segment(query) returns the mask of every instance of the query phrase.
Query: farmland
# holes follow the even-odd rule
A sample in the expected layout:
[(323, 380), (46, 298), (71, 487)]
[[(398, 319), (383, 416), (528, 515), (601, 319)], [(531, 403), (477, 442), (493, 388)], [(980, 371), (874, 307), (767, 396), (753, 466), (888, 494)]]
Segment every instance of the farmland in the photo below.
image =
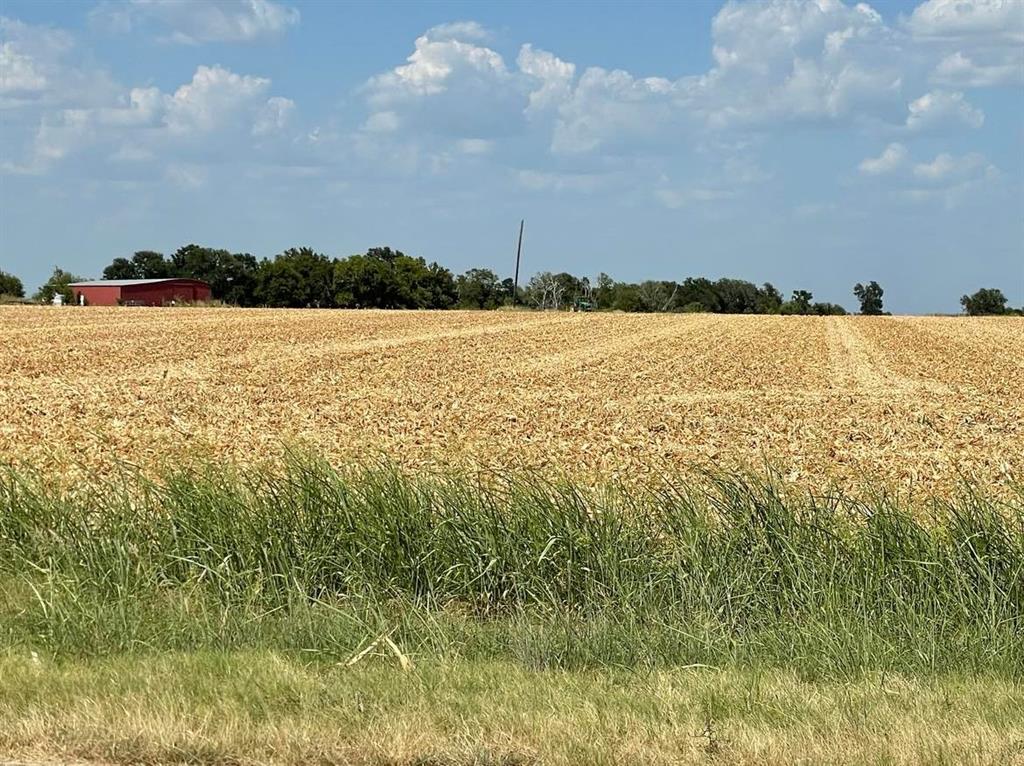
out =
[(1024, 333), (1015, 319), (260, 310), (0, 308), (0, 759), (118, 763), (575, 764), (1024, 763), (1024, 397)]
[(1024, 467), (1024, 402), (1019, 385), (1024, 369), (1024, 335), (1015, 319), (718, 316), (714, 315), (590, 315), (490, 312), (361, 312), (0, 308), (0, 455), (71, 473), (103, 473), (122, 460), (148, 467), (202, 455), (244, 464), (278, 456), (289, 447), (306, 446), (336, 462), (379, 455), (406, 467), (461, 465), (566, 471), (599, 479), (636, 480), (653, 472), (704, 465), (761, 467), (767, 462), (799, 486), (816, 489), (833, 482), (850, 489), (882, 486), (927, 495), (947, 492), (962, 478), (1000, 488)]

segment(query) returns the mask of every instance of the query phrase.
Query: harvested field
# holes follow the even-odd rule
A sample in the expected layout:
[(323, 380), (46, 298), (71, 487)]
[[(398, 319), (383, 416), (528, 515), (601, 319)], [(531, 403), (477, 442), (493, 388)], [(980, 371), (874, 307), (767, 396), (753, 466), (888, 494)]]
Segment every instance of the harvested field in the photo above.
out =
[(884, 484), (926, 492), (947, 492), (963, 476), (994, 487), (1024, 470), (1024, 323), (1017, 319), (420, 312), (0, 307), (0, 455), (48, 469), (107, 471), (121, 459), (150, 467), (203, 454), (245, 462), (276, 457), (289, 444), (308, 445), (337, 461), (381, 453), (403, 466), (458, 464), (493, 466), (515, 465), (627, 479), (665, 468), (707, 463), (756, 466), (768, 460), (797, 482), (819, 490), (830, 480), (848, 487)]

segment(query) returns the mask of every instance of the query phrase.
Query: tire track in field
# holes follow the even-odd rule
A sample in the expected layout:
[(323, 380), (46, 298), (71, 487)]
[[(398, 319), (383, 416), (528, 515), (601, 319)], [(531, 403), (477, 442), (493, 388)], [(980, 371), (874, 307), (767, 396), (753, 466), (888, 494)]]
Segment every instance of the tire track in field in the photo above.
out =
[(858, 319), (850, 317), (828, 317), (826, 333), (829, 365), (832, 379), (837, 386), (854, 392), (887, 397), (906, 397), (924, 394), (942, 394), (950, 392), (947, 385), (935, 381), (926, 382), (912, 379), (899, 373), (886, 362), (884, 352), (863, 334), (857, 326)]

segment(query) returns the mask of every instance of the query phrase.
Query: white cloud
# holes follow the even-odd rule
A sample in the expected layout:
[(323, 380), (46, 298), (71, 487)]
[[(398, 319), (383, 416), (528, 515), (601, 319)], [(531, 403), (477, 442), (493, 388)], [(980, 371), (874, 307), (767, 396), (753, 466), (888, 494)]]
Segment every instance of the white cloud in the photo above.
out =
[(551, 144), (552, 150), (557, 153), (571, 154), (638, 146), (664, 141), (686, 115), (675, 103), (678, 95), (675, 85), (665, 78), (636, 78), (622, 70), (609, 71), (593, 66), (583, 73), (569, 100), (560, 105)]
[(239, 117), (251, 119), (252, 108), (262, 111), (274, 107), (262, 98), (270, 85), (270, 79), (237, 74), (219, 66), (208, 67), (199, 65), (191, 82), (179, 87), (172, 96), (163, 96), (163, 105), (166, 111), (164, 121), (169, 130), (174, 133), (207, 132), (214, 130)]
[(45, 75), (39, 71), (31, 57), (19, 52), (14, 42), (5, 42), (0, 45), (0, 95), (27, 92), (37, 92), (45, 89), (47, 82)]
[(44, 115), (34, 139), (32, 164), (38, 166), (60, 160), (85, 147), (97, 144), (116, 144), (111, 157), (120, 161), (131, 159), (137, 161), (149, 156), (178, 156), (191, 150), (210, 152), (217, 144), (212, 142), (215, 136), (225, 136), (223, 148), (237, 150), (240, 145), (239, 134), (265, 136), (283, 127), (294, 105), (289, 99), (265, 96), (270, 84), (269, 79), (237, 74), (219, 66), (200, 66), (196, 69), (191, 81), (168, 94), (155, 87), (133, 88), (113, 106), (65, 109)]
[(75, 65), (76, 52), (73, 37), (66, 31), (43, 26), (30, 25), (20, 21), (0, 16), (0, 109), (10, 110), (17, 109), (28, 110), (59, 105), (82, 105), (99, 103), (107, 99), (116, 91), (107, 73), (90, 66)]
[(1016, 48), (1010, 50), (1003, 58), (1002, 63), (979, 64), (960, 51), (950, 54), (939, 63), (932, 74), (931, 79), (935, 83), (957, 87), (968, 87), (977, 88), (1019, 84), (1024, 81), (1024, 49)]
[(448, 24), (433, 28), (415, 40), (415, 50), (407, 59), (408, 63), (371, 79), (368, 85), (371, 104), (378, 107), (386, 106), (423, 96), (443, 94), (452, 84), (459, 85), (466, 79), (485, 86), (492, 81), (505, 79), (509, 76), (502, 57), (491, 49), (452, 37), (465, 28), (466, 24)]
[(290, 99), (281, 97), (270, 97), (258, 113), (252, 128), (253, 135), (262, 136), (279, 132), (285, 128), (289, 119), (295, 108), (295, 102)]
[(521, 47), (517, 60), (518, 70), (539, 82), (539, 87), (530, 92), (527, 113), (533, 115), (564, 102), (570, 98), (575, 74), (575, 65), (560, 59), (552, 53), (534, 48), (529, 44), (525, 44)]
[(907, 162), (908, 154), (906, 147), (899, 143), (891, 143), (885, 148), (880, 156), (875, 158), (866, 158), (859, 165), (860, 172), (867, 175), (880, 175), (890, 173), (901, 167)]
[(908, 22), (909, 28), (916, 36), (948, 40), (983, 39), (987, 44), (999, 40), (1015, 44), (1024, 43), (1024, 0), (927, 0), (914, 10)]
[(985, 121), (983, 111), (972, 106), (964, 97), (963, 92), (952, 92), (941, 90), (933, 90), (908, 104), (908, 114), (905, 125), (909, 130), (918, 131), (959, 124), (979, 129)]
[(179, 0), (132, 0), (127, 4), (105, 2), (97, 7), (90, 15), (93, 22), (106, 27), (113, 32), (125, 33), (150, 24), (167, 31), (165, 40), (187, 44), (215, 42), (245, 42), (278, 35), (300, 22), (300, 14), (297, 9), (269, 0), (208, 0), (204, 2), (183, 2)]
[(897, 197), (916, 203), (941, 202), (948, 209), (952, 209), (978, 192), (982, 186), (998, 179), (1000, 175), (999, 170), (981, 154), (971, 153), (959, 157), (945, 153), (940, 153), (930, 162), (916, 164), (913, 168), (912, 179), (913, 184), (896, 192)]
[(984, 177), (993, 177), (997, 172), (996, 168), (988, 162), (984, 156), (978, 153), (971, 153), (960, 157), (956, 157), (947, 153), (939, 153), (932, 162), (916, 164), (913, 169), (913, 173), (916, 178), (929, 182), (940, 183), (948, 183), (952, 181), (961, 181)]
[(515, 133), (525, 121), (524, 110), (528, 103), (528, 85), (520, 75), (510, 72), (501, 55), (489, 48), (459, 36), (468, 34), (474, 41), (486, 36), (484, 30), (470, 21), (433, 27), (416, 39), (412, 53), (405, 64), (371, 78), (362, 89), (373, 112), (389, 116), (370, 118), (363, 128), (377, 132), (394, 132), (400, 124), (415, 129), (417, 140), (429, 135), (463, 137), (485, 137)]
[(392, 111), (383, 111), (372, 113), (363, 124), (363, 130), (373, 133), (388, 133), (396, 131), (399, 126), (399, 119), (396, 113)]
[(887, 114), (899, 98), (902, 81), (901, 51), (893, 34), (874, 10), (862, 3), (852, 7), (836, 0), (797, 3), (793, 0), (772, 0), (754, 3), (727, 3), (712, 22), (713, 52), (716, 66), (694, 83), (697, 107), (713, 126), (723, 126), (795, 119), (835, 120), (869, 114)]
[(467, 20), (437, 25), (428, 30), (427, 35), (434, 41), (461, 39), (483, 41), (491, 37), (490, 33), (476, 21)]

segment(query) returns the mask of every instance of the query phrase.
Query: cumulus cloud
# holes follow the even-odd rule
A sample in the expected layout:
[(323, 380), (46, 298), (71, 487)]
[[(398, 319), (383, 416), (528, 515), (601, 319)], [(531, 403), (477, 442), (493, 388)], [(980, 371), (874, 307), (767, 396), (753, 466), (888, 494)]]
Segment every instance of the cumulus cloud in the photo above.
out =
[(122, 144), (110, 155), (120, 160), (140, 160), (169, 152), (178, 157), (190, 148), (208, 151), (216, 144), (210, 142), (216, 135), (230, 135), (227, 146), (237, 143), (238, 134), (267, 135), (281, 128), (294, 105), (288, 98), (266, 97), (271, 82), (265, 78), (237, 74), (219, 66), (198, 66), (190, 82), (180, 85), (173, 93), (165, 93), (155, 87), (133, 88), (113, 106), (65, 109), (44, 117), (34, 139), (34, 164), (41, 165), (59, 160), (85, 147), (97, 144)]
[(97, 7), (91, 14), (92, 23), (105, 27), (113, 32), (124, 33), (151, 25), (165, 33), (163, 39), (177, 43), (192, 44), (215, 42), (247, 42), (278, 35), (300, 22), (300, 14), (297, 9), (269, 0), (210, 0), (206, 2), (182, 2), (178, 0), (131, 0), (127, 4), (106, 2)]
[(970, 57), (958, 51), (943, 58), (932, 73), (931, 79), (934, 83), (964, 88), (978, 88), (1020, 84), (1024, 79), (1024, 48), (1015, 48), (1002, 58), (1002, 62), (985, 64), (977, 63)]
[(375, 132), (393, 132), (399, 124), (414, 126), (419, 135), (432, 133), (447, 136), (484, 137), (512, 133), (524, 121), (524, 110), (528, 104), (528, 90), (524, 81), (509, 71), (501, 54), (477, 42), (486, 37), (486, 32), (473, 22), (460, 22), (433, 27), (415, 40), (413, 51), (405, 64), (371, 78), (363, 89), (372, 112), (365, 124), (366, 129)]
[(47, 86), (47, 80), (45, 76), (37, 67), (33, 59), (27, 55), (19, 52), (15, 44), (11, 42), (0, 43), (0, 95), (42, 91)]
[(908, 27), (914, 34), (923, 37), (951, 40), (981, 39), (989, 43), (1000, 41), (1016, 44), (1024, 43), (1024, 0), (928, 0), (915, 8), (908, 22)]
[(259, 110), (252, 128), (253, 135), (262, 136), (273, 134), (279, 132), (285, 128), (290, 116), (295, 108), (295, 102), (290, 99), (282, 97), (270, 97)]
[(963, 92), (952, 92), (941, 90), (933, 90), (908, 104), (908, 114), (905, 126), (912, 131), (919, 131), (954, 125), (964, 125), (974, 128), (980, 128), (984, 122), (984, 115), (982, 111), (972, 106), (965, 98)]
[(997, 172), (996, 168), (988, 162), (984, 156), (978, 153), (970, 153), (963, 156), (957, 157), (947, 153), (939, 153), (932, 162), (916, 164), (913, 169), (913, 174), (916, 178), (933, 183), (948, 183), (952, 181), (962, 182), (968, 180), (985, 177), (993, 177)]
[(675, 103), (680, 95), (674, 83), (664, 78), (636, 78), (622, 70), (609, 71), (593, 66), (584, 72), (568, 100), (560, 104), (551, 144), (552, 150), (557, 153), (587, 153), (598, 149), (607, 150), (647, 145), (665, 140), (687, 115)]
[(565, 102), (570, 98), (575, 74), (575, 65), (562, 60), (550, 52), (536, 49), (528, 43), (522, 46), (517, 58), (517, 64), (519, 71), (536, 81), (537, 85), (529, 94), (528, 114), (537, 114)]
[(772, 0), (756, 3), (727, 3), (712, 22), (713, 54), (716, 66), (694, 83), (699, 99), (698, 107), (714, 126), (794, 119), (837, 120), (860, 114), (886, 114), (900, 97), (902, 74), (899, 44), (878, 13), (865, 3), (849, 6), (838, 0), (795, 2), (788, 0)]
[(880, 175), (892, 172), (905, 165), (909, 156), (906, 147), (899, 143), (890, 143), (883, 151), (881, 155), (877, 157), (864, 159), (859, 166), (860, 172), (867, 175)]
[(949, 208), (957, 206), (983, 185), (998, 179), (1001, 173), (983, 154), (973, 152), (958, 156), (945, 152), (938, 153), (931, 161), (913, 161), (907, 148), (897, 142), (886, 147), (880, 156), (868, 158), (862, 161), (859, 168), (862, 175), (879, 178), (885, 177), (885, 188), (891, 198), (918, 203), (937, 201)]

